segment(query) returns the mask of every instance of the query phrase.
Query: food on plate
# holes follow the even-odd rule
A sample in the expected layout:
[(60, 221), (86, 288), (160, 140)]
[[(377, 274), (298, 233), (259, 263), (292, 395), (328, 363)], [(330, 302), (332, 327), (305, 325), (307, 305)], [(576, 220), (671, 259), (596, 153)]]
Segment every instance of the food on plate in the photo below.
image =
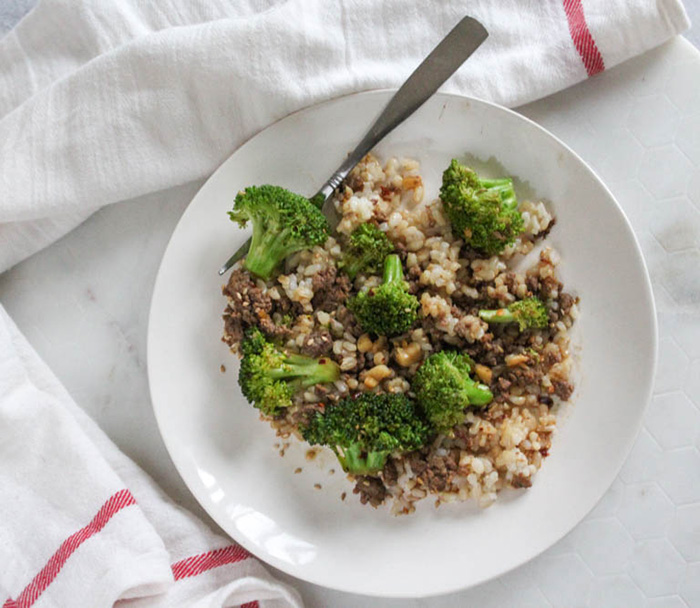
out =
[(279, 414), (282, 410), (293, 405), (293, 397), (295, 392), (306, 387), (336, 382), (340, 375), (339, 365), (325, 357), (317, 359), (283, 350), (265, 338), (261, 331), (255, 327), (250, 327), (240, 345), (242, 357), (239, 375), (239, 384), (245, 397), (264, 414), (272, 416)]
[(277, 186), (265, 185), (257, 187), (250, 186), (236, 196), (234, 208), (229, 214), (231, 220), (237, 222), (243, 228), (250, 220), (253, 225), (253, 233), (250, 247), (245, 259), (245, 267), (253, 274), (264, 279), (269, 278), (282, 261), (295, 252), (323, 244), (327, 239), (329, 232), (327, 220), (316, 206), (304, 197)]
[(370, 274), (377, 274), (382, 271), (386, 257), (394, 251), (394, 246), (383, 231), (375, 224), (366, 223), (360, 225), (350, 234), (344, 254), (338, 265), (350, 279), (354, 279), (359, 272)]
[(462, 424), (465, 420), (467, 407), (483, 407), (494, 399), (489, 387), (474, 380), (470, 375), (473, 371), (474, 365), (469, 355), (452, 350), (444, 350), (428, 356), (416, 372), (411, 386), (417, 400), (421, 405), (428, 421), (437, 432), (448, 433), (457, 425)]
[(488, 323), (517, 323), (520, 331), (533, 328), (543, 329), (547, 327), (549, 321), (547, 308), (543, 302), (535, 297), (530, 297), (523, 300), (517, 301), (504, 308), (489, 310), (479, 310), (479, 317)]
[(522, 232), (524, 225), (518, 206), (512, 180), (511, 178), (487, 179), (480, 178), (476, 172), (453, 159), (449, 167), (445, 170), (440, 195), (444, 209), (452, 225), (453, 232), (465, 241), (467, 245), (484, 254), (500, 254)]
[(302, 436), (312, 445), (325, 445), (333, 450), (344, 470), (354, 475), (374, 475), (382, 471), (390, 454), (411, 451), (424, 446), (432, 431), (413, 401), (401, 394), (362, 393), (354, 397), (348, 397), (326, 407), (323, 412), (317, 411), (302, 428)]
[(362, 329), (375, 335), (391, 337), (408, 331), (417, 319), (417, 311), (419, 303), (416, 297), (408, 292), (408, 284), (404, 281), (403, 268), (400, 257), (394, 253), (385, 258), (382, 284), (362, 290), (348, 302), (348, 307), (354, 314)]
[(224, 341), (242, 358), (239, 380), (243, 393), (278, 434), (332, 450), (364, 504), (390, 503), (393, 514), (411, 513), (420, 499), (433, 496), (437, 503), (474, 499), (482, 506), (490, 505), (503, 487), (527, 488), (550, 450), (559, 406), (573, 395), (568, 335), (577, 315), (578, 298), (566, 292), (557, 274), (558, 254), (545, 243), (555, 221), (543, 202), (518, 201), (511, 177), (486, 178), (454, 159), (444, 172), (438, 198), (427, 198), (417, 161), (389, 159), (385, 165), (369, 154), (351, 173), (333, 197), (342, 221), (332, 235), (321, 213), (308, 199), (272, 186), (250, 187), (236, 197), (232, 220), (253, 220), (253, 245), (245, 260), (236, 263), (223, 292), (228, 301), (224, 314)]

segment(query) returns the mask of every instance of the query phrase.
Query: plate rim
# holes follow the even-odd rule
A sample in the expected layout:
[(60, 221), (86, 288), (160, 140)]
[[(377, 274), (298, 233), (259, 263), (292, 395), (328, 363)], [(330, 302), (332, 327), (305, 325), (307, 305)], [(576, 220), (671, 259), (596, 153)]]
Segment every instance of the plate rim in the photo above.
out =
[(472, 96), (438, 91), (432, 96), (460, 102), (475, 102), (512, 115), (533, 127), (567, 151), (606, 194), (622, 218), (634, 245), (637, 261), (641, 263), (643, 292), (648, 305), (646, 312), (651, 331), (651, 368), (645, 376), (644, 399), (634, 430), (623, 450), (624, 456), (616, 466), (609, 469), (610, 480), (605, 489), (592, 503), (589, 509), (546, 546), (538, 550), (522, 561), (492, 574), (466, 584), (456, 581), (455, 585), (421, 593), (402, 593), (395, 591), (366, 593), (358, 590), (350, 584), (331, 583), (299, 574), (303, 567), (296, 569), (286, 562), (266, 554), (262, 557), (256, 553), (257, 548), (235, 536), (225, 529), (207, 505), (207, 501), (200, 499), (200, 493), (191, 486), (175, 452), (174, 445), (167, 438), (155, 399), (151, 363), (154, 351), (153, 322), (156, 313), (155, 306), (156, 295), (161, 287), (164, 263), (176, 234), (187, 217), (193, 202), (205, 187), (223, 168), (233, 156), (237, 154), (259, 135), (290, 117), (336, 103), (344, 99), (356, 97), (377, 97), (396, 92), (398, 88), (376, 88), (344, 94), (311, 104), (285, 115), (263, 127), (235, 148), (207, 178), (191, 199), (171, 233), (159, 264), (151, 295), (148, 318), (146, 363), (150, 398), (158, 430), (169, 457), (185, 486), (200, 506), (228, 537), (248, 551), (252, 556), (292, 577), (330, 589), (370, 597), (399, 598), (403, 599), (433, 597), (461, 591), (484, 584), (500, 577), (528, 563), (553, 546), (580, 524), (585, 518), (602, 500), (627, 460), (643, 426), (646, 412), (651, 402), (659, 355), (658, 351), (659, 333), (658, 314), (648, 266), (636, 234), (624, 210), (605, 182), (580, 155), (556, 135), (530, 118), (514, 110), (493, 102)]

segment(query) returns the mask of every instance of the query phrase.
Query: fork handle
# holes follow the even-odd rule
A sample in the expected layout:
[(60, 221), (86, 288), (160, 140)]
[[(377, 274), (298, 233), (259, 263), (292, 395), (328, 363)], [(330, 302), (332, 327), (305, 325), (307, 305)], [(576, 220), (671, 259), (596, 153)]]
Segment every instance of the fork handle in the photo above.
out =
[[(335, 172), (320, 189), (316, 196), (323, 196), (326, 202), (353, 168), (389, 133), (410, 116), (431, 97), (437, 90), (476, 50), (489, 35), (479, 21), (467, 16), (460, 21), (414, 71), (392, 98), (363, 138)], [(333, 223), (329, 217), (332, 229), (336, 228), (339, 218)], [(323, 213), (330, 205), (324, 203)]]

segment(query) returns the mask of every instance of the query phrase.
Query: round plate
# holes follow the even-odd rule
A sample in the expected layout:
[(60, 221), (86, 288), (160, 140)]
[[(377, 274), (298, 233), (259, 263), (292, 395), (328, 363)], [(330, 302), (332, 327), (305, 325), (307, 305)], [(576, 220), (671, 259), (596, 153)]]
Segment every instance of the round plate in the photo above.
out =
[(324, 451), (313, 461), (306, 460), (306, 446), (292, 439), (284, 457), (279, 456), (280, 440), (243, 398), (237, 386), (237, 360), (220, 340), (225, 302), (216, 269), (247, 237), (226, 216), (237, 191), (250, 184), (274, 183), (311, 196), (390, 99), (391, 90), (349, 95), (300, 111), (268, 127), (236, 151), (203, 186), (180, 220), (162, 261), (153, 296), (148, 333), (148, 370), (154, 410), (165, 444), (184, 481), (206, 511), (232, 537), (257, 557), (298, 578), (344, 591), (380, 596), (419, 597), (459, 590), (504, 573), (544, 551), (574, 527), (604, 494), (619, 470), (640, 427), (656, 366), (656, 321), (649, 279), (633, 232), (610, 192), (578, 156), (545, 130), (512, 111), (475, 99), (438, 93), (376, 148), (379, 157), (404, 156), (420, 160), (427, 196), (436, 196), (441, 173), (451, 159), (468, 153), (484, 161), (495, 157), (505, 171), (548, 203), (558, 222), (548, 240), (562, 255), (561, 273), (566, 286), (581, 297), (581, 315), (576, 327), (577, 384), (574, 403), (566, 409), (550, 455), (528, 490), (503, 492), (494, 506), (481, 510), (467, 502), (434, 507), (432, 499), (422, 501), (414, 515), (393, 518), (385, 508), (362, 507), (340, 469)]

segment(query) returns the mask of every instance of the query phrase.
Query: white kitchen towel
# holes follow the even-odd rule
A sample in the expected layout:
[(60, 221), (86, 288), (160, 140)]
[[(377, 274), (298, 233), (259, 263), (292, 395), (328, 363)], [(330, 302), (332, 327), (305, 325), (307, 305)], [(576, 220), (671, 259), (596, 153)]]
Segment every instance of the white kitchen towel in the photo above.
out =
[(138, 0), (43, 0), (0, 44), (0, 272), (57, 239), (102, 206), (207, 176), (241, 143), (269, 123), (307, 105), (355, 91), (399, 85), (454, 24), (466, 13), (480, 19), (491, 37), (443, 88), (515, 106), (560, 90), (670, 39), (690, 25), (680, 0), (443, 0), (429, 3), (422, 0), (232, 0), (145, 2)]
[(191, 514), (172, 503), (140, 468), (125, 456), (71, 399), (55, 377), (36, 355), (0, 305), (0, 607), (5, 608), (108, 608), (118, 601), (123, 608), (217, 608), (239, 606), (269, 608), (296, 608), (302, 605), (296, 593), (273, 580), (258, 561), (239, 546), (215, 534)]

